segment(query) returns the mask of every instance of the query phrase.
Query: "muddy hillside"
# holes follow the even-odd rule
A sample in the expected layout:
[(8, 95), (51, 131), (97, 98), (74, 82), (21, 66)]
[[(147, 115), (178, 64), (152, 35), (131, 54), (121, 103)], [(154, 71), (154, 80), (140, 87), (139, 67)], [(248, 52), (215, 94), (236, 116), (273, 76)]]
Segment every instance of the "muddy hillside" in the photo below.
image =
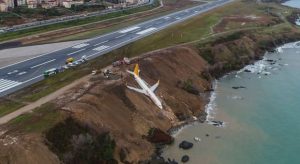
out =
[[(205, 115), (203, 110), (208, 99), (203, 95), (205, 91), (210, 89), (210, 82), (203, 78), (202, 73), (207, 68), (207, 63), (194, 51), (188, 48), (176, 48), (148, 54), (144, 57), (135, 60), (134, 64), (117, 68), (111, 68), (112, 73), (107, 79), (101, 74), (93, 76), (90, 80), (88, 86), (85, 90), (75, 89), (64, 97), (60, 99), (58, 103), (62, 103), (69, 102), (62, 109), (72, 112), (72, 117), (82, 123), (87, 125), (99, 133), (109, 132), (116, 142), (116, 153), (119, 154), (127, 149), (126, 156), (121, 160), (131, 162), (135, 162), (148, 159), (151, 154), (153, 154), (155, 147), (144, 137), (148, 136), (150, 129), (155, 128), (159, 129), (165, 132), (173, 126), (177, 125), (182, 121), (189, 119), (193, 119), (202, 115)], [(126, 85), (138, 87), (135, 81), (126, 71), (128, 69), (132, 70), (136, 62), (140, 65), (140, 75), (145, 81), (151, 85), (155, 84), (160, 79), (160, 84), (156, 92), (157, 96), (163, 101), (164, 110), (159, 109), (148, 97), (140, 93), (127, 89)], [(70, 102), (74, 95), (80, 95)], [(83, 93), (75, 93), (77, 92), (85, 92)]]
[[(23, 134), (15, 130), (8, 130), (3, 136), (15, 137), (15, 142), (3, 142), (6, 146), (1, 147), (0, 160), (8, 163), (20, 161), (23, 163), (57, 163), (58, 160), (64, 163), (137, 163), (141, 161), (146, 161), (151, 158), (159, 145), (172, 143), (173, 138), (167, 134), (168, 129), (181, 124), (188, 120), (205, 120), (206, 115), (204, 111), (204, 106), (208, 103), (209, 92), (211, 89), (211, 78), (207, 73), (209, 65), (198, 53), (195, 49), (184, 47), (175, 47), (146, 54), (138, 58), (132, 60), (132, 64), (115, 67), (110, 66), (92, 75), (84, 82), (78, 86), (68, 91), (62, 96), (58, 97), (49, 108), (53, 108), (61, 113), (62, 121), (42, 133), (42, 135)], [(160, 84), (155, 92), (163, 104), (163, 110), (159, 109), (151, 100), (150, 98), (142, 94), (128, 89), (126, 85), (139, 87), (134, 79), (126, 70), (134, 70), (135, 64), (139, 64), (140, 70), (140, 76), (150, 85), (155, 84), (160, 79)], [(112, 71), (106, 78), (103, 73), (105, 69)]]
[[(193, 120), (204, 121), (206, 116), (205, 109), (211, 89), (211, 83), (213, 79), (221, 76), (230, 71), (239, 69), (261, 58), (266, 51), (273, 51), (276, 46), (300, 39), (300, 34), (293, 31), (270, 35), (266, 34), (237, 32), (211, 41), (194, 45), (173, 47), (148, 53), (132, 60), (132, 64), (106, 68), (112, 73), (104, 77), (103, 70), (97, 70), (96, 74), (92, 75), (78, 86), (68, 91), (53, 102), (49, 109), (60, 113), (61, 121), (41, 133), (28, 133), (8, 127), (6, 131), (1, 131), (0, 144), (0, 161), (6, 163), (59, 163), (58, 161), (65, 163), (144, 163), (151, 158), (161, 145), (172, 143), (173, 138), (166, 133), (171, 128)], [(126, 85), (138, 87), (136, 81), (125, 70), (133, 70), (135, 64), (140, 64), (140, 75), (150, 86), (160, 80), (160, 84), (155, 93), (163, 103), (163, 110), (159, 109), (148, 97), (142, 94), (128, 89)]]

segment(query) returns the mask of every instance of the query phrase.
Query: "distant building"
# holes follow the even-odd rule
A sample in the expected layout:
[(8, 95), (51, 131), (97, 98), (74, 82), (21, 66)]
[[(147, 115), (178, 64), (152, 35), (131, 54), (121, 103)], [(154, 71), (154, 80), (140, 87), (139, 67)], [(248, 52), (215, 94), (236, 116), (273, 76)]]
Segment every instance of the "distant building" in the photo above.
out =
[(62, 1), (64, 2), (62, 3), (65, 8), (71, 8), (73, 4), (74, 5), (80, 5), (84, 4), (84, 1), (82, 0), (77, 1), (69, 0), (64, 0), (66, 1)]
[(58, 4), (59, 4), (57, 0), (44, 0), (43, 2), (42, 0), (41, 7), (47, 9), (52, 8), (58, 6)]
[(12, 0), (4, 0), (4, 1), (8, 6), (9, 8), (13, 8), (14, 6), (14, 1)]
[(7, 12), (9, 9), (14, 7), (14, 1), (12, 0), (0, 0), (0, 12)]
[(38, 4), (39, 4), (38, 0), (27, 0), (27, 4), (28, 8), (37, 8)]
[(8, 10), (8, 5), (2, 0), (0, 0), (0, 12), (7, 12)]
[(17, 5), (15, 3), (15, 6), (27, 5), (26, 4), (26, 0), (17, 0)]

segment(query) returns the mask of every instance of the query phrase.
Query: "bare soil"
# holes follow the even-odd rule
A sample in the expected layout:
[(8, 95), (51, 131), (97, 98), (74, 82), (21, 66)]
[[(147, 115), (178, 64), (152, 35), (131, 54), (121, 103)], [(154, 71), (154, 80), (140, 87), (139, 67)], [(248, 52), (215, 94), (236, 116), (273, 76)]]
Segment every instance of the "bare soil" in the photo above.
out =
[[(267, 26), (271, 26), (279, 23), (280, 21), (278, 18), (267, 16), (246, 15), (242, 16), (234, 15), (232, 16), (225, 17), (213, 28), (213, 32), (218, 33), (230, 30), (231, 26), (234, 28), (241, 27), (239, 28), (245, 27), (254, 26), (252, 27)], [(233, 27), (234, 26), (236, 27)]]
[[(184, 117), (187, 119), (203, 114), (204, 106), (207, 102), (206, 98), (191, 94), (182, 89), (177, 87), (178, 81), (184, 81), (190, 78), (194, 83), (192, 84), (202, 92), (210, 88), (209, 82), (199, 76), (206, 66), (206, 63), (196, 52), (189, 48), (172, 48), (149, 54), (137, 60), (140, 65), (142, 78), (150, 84), (154, 84), (160, 78), (160, 85), (156, 93), (163, 101), (164, 105), (164, 110), (160, 110), (149, 98), (144, 95), (132, 91), (126, 88), (125, 84), (136, 86), (135, 81), (124, 71), (128, 69), (133, 69), (134, 65), (117, 68), (112, 69), (115, 74), (111, 80), (105, 78), (101, 75), (97, 75), (91, 78), (91, 83), (90, 87), (86, 92), (75, 98), (76, 100), (66, 104), (63, 109), (71, 112), (74, 117), (82, 122), (89, 125), (98, 131), (103, 132), (109, 131), (116, 141), (117, 149), (117, 153), (121, 148), (131, 150), (125, 159), (130, 162), (135, 162), (148, 159), (153, 152), (154, 148), (152, 144), (145, 140), (142, 136), (146, 136), (150, 128), (159, 128), (165, 131), (176, 125), (180, 124), (178, 117)], [(78, 90), (74, 89), (63, 98), (56, 103), (64, 104), (74, 97)]]
[[(185, 47), (177, 47), (150, 53), (135, 59), (133, 64), (114, 68), (110, 68), (114, 74), (107, 79), (100, 73), (75, 82), (68, 87), (68, 89), (63, 89), (56, 93), (48, 95), (48, 100), (56, 104), (62, 112), (69, 114), (75, 119), (100, 133), (105, 132), (109, 132), (116, 142), (117, 146), (115, 152), (116, 159), (119, 159), (119, 154), (121, 149), (130, 150), (126, 156), (125, 161), (136, 163), (141, 160), (147, 160), (153, 153), (155, 149), (154, 145), (145, 139), (149, 132), (150, 128), (158, 128), (166, 132), (170, 128), (183, 123), (182, 118), (186, 120), (192, 120), (196, 117), (205, 114), (204, 107), (208, 100), (206, 96), (201, 96), (190, 93), (178, 86), (179, 81), (183, 82), (187, 80), (192, 80), (193, 86), (203, 93), (210, 89), (210, 82), (204, 79), (201, 74), (208, 66), (206, 62), (200, 57), (196, 51), (191, 48)], [(30, 156), (25, 149), (37, 150), (36, 154), (41, 157), (38, 161), (44, 160), (45, 156), (49, 156), (47, 162), (57, 163), (57, 158), (52, 157), (52, 152), (45, 148), (43, 137), (39, 135), (29, 136), (13, 132), (13, 134), (5, 133), (0, 137), (4, 137), (11, 135), (18, 138), (17, 142), (7, 146), (2, 146), (8, 142), (2, 143), (0, 157), (4, 156), (2, 161), (16, 163), (13, 159), (17, 152), (6, 154), (10, 151), (20, 151), (23, 163), (33, 163)], [(132, 77), (127, 74), (126, 69), (133, 69), (135, 63), (139, 63), (141, 71), (141, 77), (152, 86), (159, 78), (160, 84), (156, 93), (163, 102), (165, 109), (161, 110), (146, 96), (127, 89), (126, 84), (138, 87)], [(30, 105), (39, 105), (40, 101), (45, 102), (43, 98)], [(25, 143), (20, 145), (16, 146), (19, 142)]]

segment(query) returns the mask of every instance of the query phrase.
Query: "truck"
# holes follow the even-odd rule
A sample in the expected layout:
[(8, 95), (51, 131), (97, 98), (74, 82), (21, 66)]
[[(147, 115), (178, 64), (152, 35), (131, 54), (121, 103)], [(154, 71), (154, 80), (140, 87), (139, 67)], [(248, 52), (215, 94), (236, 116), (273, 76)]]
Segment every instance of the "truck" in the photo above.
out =
[(56, 74), (60, 71), (56, 68), (52, 68), (48, 70), (47, 70), (43, 73), (44, 77), (48, 77)]
[(66, 59), (66, 64), (72, 63), (74, 60), (75, 59), (71, 57)]

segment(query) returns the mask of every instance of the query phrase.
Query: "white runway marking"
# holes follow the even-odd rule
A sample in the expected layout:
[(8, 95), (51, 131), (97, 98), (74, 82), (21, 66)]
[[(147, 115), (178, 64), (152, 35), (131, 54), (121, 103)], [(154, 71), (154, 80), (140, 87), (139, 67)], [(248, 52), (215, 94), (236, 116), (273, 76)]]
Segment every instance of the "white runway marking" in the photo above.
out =
[(74, 48), (78, 49), (89, 45), (88, 43), (84, 43), (71, 47)]
[(182, 19), (180, 17), (176, 17), (177, 20)]
[(101, 51), (110, 47), (108, 46), (103, 45), (103, 46), (98, 47), (92, 50), (98, 51)]
[(41, 63), (37, 65), (30, 67), (32, 69), (40, 66), (54, 61), (57, 59), (53, 59), (48, 61), (47, 61), (43, 63)]
[(86, 49), (82, 49), (68, 54), (66, 55), (69, 56), (76, 53), (80, 52), (85, 50)]
[(95, 46), (97, 46), (104, 43), (108, 42), (108, 40), (101, 42), (94, 45)]
[(164, 17), (164, 19), (170, 19), (170, 17)]
[(24, 71), (17, 74), (19, 75), (19, 76), (27, 73), (28, 72)]
[(125, 33), (141, 28), (136, 26), (134, 27), (129, 28), (119, 31), (119, 33)]
[(148, 33), (156, 29), (157, 28), (151, 27), (153, 28), (149, 28), (145, 30), (141, 31), (135, 34), (142, 35)]
[(120, 38), (126, 35), (127, 34), (125, 34), (115, 37), (116, 39), (119, 38)]
[(0, 79), (0, 93), (5, 91), (9, 89), (19, 85), (23, 83), (15, 81), (4, 79)]
[(13, 74), (18, 72), (18, 70), (15, 70), (11, 72), (6, 73), (9, 75)]

